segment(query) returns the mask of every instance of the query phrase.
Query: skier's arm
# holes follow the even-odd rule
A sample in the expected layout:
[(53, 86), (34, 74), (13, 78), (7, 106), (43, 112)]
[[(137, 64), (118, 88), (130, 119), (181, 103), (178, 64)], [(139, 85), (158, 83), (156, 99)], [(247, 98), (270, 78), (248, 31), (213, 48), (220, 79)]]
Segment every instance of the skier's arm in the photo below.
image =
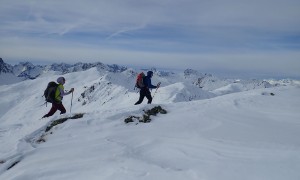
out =
[(62, 97), (71, 93), (74, 91), (74, 88), (70, 88), (72, 89), (68, 92), (64, 92), (64, 89), (60, 88), (59, 87), (61, 97)]
[(158, 87), (153, 85), (152, 86), (151, 80), (149, 77), (148, 84), (148, 88), (154, 89)]

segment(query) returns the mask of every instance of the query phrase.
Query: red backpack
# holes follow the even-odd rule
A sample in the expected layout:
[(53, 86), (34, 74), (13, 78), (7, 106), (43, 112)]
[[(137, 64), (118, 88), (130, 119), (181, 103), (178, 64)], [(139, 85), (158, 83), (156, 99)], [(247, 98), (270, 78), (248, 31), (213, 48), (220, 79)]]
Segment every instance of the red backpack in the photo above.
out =
[(142, 72), (138, 74), (136, 80), (136, 85), (134, 85), (138, 88), (146, 87), (145, 86), (143, 80), (145, 76), (146, 75)]

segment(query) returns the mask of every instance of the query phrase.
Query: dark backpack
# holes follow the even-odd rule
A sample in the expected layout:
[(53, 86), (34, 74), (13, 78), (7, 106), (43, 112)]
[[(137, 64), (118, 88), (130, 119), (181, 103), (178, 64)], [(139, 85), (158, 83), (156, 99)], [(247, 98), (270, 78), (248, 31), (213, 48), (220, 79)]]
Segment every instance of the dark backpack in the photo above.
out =
[(58, 84), (52, 81), (53, 82), (49, 82), (47, 87), (44, 92), (45, 100), (46, 102), (50, 102), (51, 103), (55, 102), (55, 92), (58, 86)]
[(136, 80), (136, 86), (137, 88), (141, 88), (145, 87), (145, 85), (143, 81), (144, 81), (145, 74), (142, 72), (138, 74)]

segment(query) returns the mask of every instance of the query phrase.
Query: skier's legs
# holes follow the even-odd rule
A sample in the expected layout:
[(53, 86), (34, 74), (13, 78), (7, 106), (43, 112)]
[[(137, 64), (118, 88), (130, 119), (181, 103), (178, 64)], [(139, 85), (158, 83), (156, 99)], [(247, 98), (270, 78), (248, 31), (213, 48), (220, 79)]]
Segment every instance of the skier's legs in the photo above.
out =
[(52, 106), (50, 110), (47, 114), (43, 116), (43, 118), (52, 116), (57, 110), (57, 107), (55, 103), (52, 103)]
[(145, 96), (145, 90), (143, 89), (140, 90), (140, 95), (139, 100), (133, 105), (136, 105), (141, 104)]
[(151, 104), (152, 102), (152, 98), (151, 93), (148, 88), (146, 91), (146, 94), (145, 95), (148, 100), (148, 104)]
[(60, 115), (61, 114), (67, 113), (66, 112), (66, 110), (62, 103), (58, 104), (57, 105), (57, 109), (61, 111)]

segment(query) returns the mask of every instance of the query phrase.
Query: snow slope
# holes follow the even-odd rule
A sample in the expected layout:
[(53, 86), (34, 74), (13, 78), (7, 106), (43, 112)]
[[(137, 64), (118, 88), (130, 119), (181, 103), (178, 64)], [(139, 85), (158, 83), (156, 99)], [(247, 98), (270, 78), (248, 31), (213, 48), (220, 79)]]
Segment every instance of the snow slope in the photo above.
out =
[[(152, 105), (143, 104), (138, 106), (133, 105), (138, 98), (137, 92), (131, 87), (135, 80), (121, 74), (100, 73), (95, 67), (87, 71), (65, 74), (66, 81), (65, 88), (75, 87), (72, 109), (72, 113), (86, 113), (83, 118), (70, 120), (53, 128), (44, 138), (46, 142), (40, 143), (35, 142), (42, 135), (45, 127), (58, 118), (70, 116), (71, 95), (65, 97), (63, 101), (68, 113), (60, 116), (58, 112), (53, 116), (45, 119), (40, 119), (51, 107), (43, 105), (42, 92), (49, 81), (56, 79), (58, 75), (46, 76), (30, 81), (24, 81), (16, 84), (0, 86), (0, 145), (0, 180), (33, 180), (68, 179), (111, 180), (116, 179), (140, 180), (167, 179), (180, 180), (184, 179), (193, 180), (207, 179), (212, 180), (229, 180), (236, 179), (251, 180), (255, 179), (290, 180), (300, 180), (300, 111), (300, 88), (299, 84), (286, 84), (282, 86), (244, 91), (240, 85), (220, 87), (214, 91), (205, 91), (182, 82), (168, 84), (160, 88), (156, 94)], [(132, 115), (141, 116), (143, 111), (151, 108), (160, 105), (169, 112), (155, 116), (150, 123), (124, 123), (124, 119)], [(152, 81), (157, 82), (158, 78)]]
[(17, 77), (14, 75), (10, 73), (4, 74), (4, 73), (0, 75), (0, 85), (7, 84), (13, 84), (19, 82), (20, 82), (24, 79), (23, 78)]

